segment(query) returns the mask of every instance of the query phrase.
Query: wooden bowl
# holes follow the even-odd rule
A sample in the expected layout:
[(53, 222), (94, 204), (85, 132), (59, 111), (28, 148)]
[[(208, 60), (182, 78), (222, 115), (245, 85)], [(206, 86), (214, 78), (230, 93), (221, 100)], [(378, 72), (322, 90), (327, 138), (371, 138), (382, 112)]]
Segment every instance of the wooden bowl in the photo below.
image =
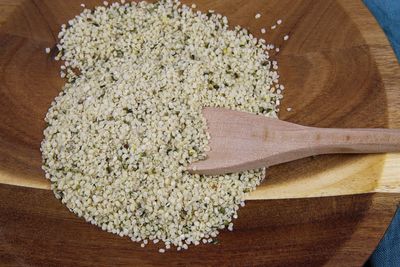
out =
[[(397, 154), (357, 156), (353, 155), (322, 156), (298, 161), (271, 168), (263, 185), (249, 196), (250, 201), (240, 211), (234, 232), (222, 232), (218, 244), (193, 247), (184, 252), (169, 251), (160, 255), (154, 245), (143, 248), (127, 239), (104, 232), (71, 214), (52, 194), (41, 170), (41, 156), (39, 151), (46, 111), (64, 83), (59, 76), (59, 63), (54, 61), (56, 37), (61, 25), (80, 12), (82, 0), (67, 1), (57, 0), (2, 0), (0, 4), (0, 95), (0, 260), (4, 265), (105, 266), (124, 264), (135, 266), (160, 265), (202, 265), (317, 266), (321, 265), (344, 266), (362, 265), (376, 246), (390, 222), (400, 198), (400, 183), (398, 177), (400, 158)], [(400, 128), (399, 94), (400, 69), (389, 44), (376, 22), (361, 1), (341, 0), (246, 0), (196, 0), (196, 5), (202, 10), (213, 9), (229, 17), (231, 25), (241, 25), (250, 29), (255, 36), (261, 37), (260, 28), (267, 28), (266, 39), (280, 47), (280, 52), (272, 56), (279, 61), (281, 80), (286, 86), (280, 115), (282, 119), (302, 124), (323, 127), (377, 127)], [(284, 22), (275, 30), (269, 29), (279, 18)], [(101, 1), (83, 1), (91, 8)], [(53, 47), (50, 56), (44, 53), (45, 47)], [(256, 12), (263, 15), (258, 21), (254, 17)], [(287, 33), (291, 37), (287, 42), (282, 39)]]

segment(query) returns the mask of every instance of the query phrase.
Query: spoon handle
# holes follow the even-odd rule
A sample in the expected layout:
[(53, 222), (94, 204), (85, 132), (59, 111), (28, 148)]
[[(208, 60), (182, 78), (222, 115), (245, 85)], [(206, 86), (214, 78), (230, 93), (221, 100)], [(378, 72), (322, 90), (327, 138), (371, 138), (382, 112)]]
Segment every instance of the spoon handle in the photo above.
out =
[(315, 153), (318, 154), (343, 153), (375, 153), (396, 152), (400, 151), (400, 129), (342, 129), (330, 128), (310, 128), (312, 139), (310, 145), (312, 149), (316, 149)]

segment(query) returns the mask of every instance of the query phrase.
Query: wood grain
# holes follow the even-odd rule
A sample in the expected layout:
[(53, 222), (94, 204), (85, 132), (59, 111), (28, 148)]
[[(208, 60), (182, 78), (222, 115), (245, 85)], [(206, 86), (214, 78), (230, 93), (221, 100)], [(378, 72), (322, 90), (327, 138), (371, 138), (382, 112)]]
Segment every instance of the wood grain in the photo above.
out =
[[(167, 265), (318, 266), (360, 266), (376, 245), (394, 214), (400, 195), (397, 190), (400, 159), (398, 153), (385, 155), (320, 156), (277, 166), (270, 169), (264, 184), (247, 198), (260, 201), (250, 201), (241, 211), (234, 233), (223, 233), (218, 245), (197, 247), (180, 254), (173, 252), (161, 255), (153, 248), (141, 249), (137, 244), (104, 232), (75, 217), (55, 199), (50, 191), (0, 184), (0, 263), (6, 266), (105, 266), (121, 264), (134, 266)], [(361, 1), (343, 0), (223, 0), (219, 1), (197, 0), (196, 4), (202, 10), (213, 9), (228, 16), (232, 25), (238, 24), (250, 29), (256, 37), (261, 37), (260, 28), (267, 27), (267, 39), (280, 47), (282, 52), (271, 56), (279, 61), (281, 80), (286, 86), (280, 115), (281, 119), (309, 126), (326, 127), (367, 127), (400, 128), (400, 98), (399, 93), (400, 69), (388, 41)], [(85, 2), (89, 8), (102, 1), (22, 0), (0, 0), (0, 183), (48, 189), (49, 185), (42, 175), (39, 149), (44, 125), (43, 119), (51, 102), (61, 89), (63, 82), (58, 73), (58, 63), (53, 61), (55, 40), (60, 26), (81, 11), (80, 3)], [(274, 32), (268, 28), (279, 18), (284, 21)], [(53, 48), (50, 55), (44, 53), (45, 46)], [(256, 13), (264, 14), (258, 21), (253, 18)], [(289, 42), (282, 41), (285, 34), (290, 34)], [(293, 112), (287, 112), (286, 107), (291, 107)]]
[(224, 231), (218, 238), (218, 244), (200, 245), (183, 252), (169, 251), (165, 254), (158, 253), (157, 246), (152, 244), (145, 248), (133, 243), (127, 238), (122, 238), (102, 231), (98, 228), (84, 222), (72, 214), (60, 203), (54, 200), (50, 191), (4, 185), (0, 185), (0, 233), (1, 237), (0, 248), (0, 262), (6, 266), (189, 266), (350, 266), (361, 266), (380, 238), (375, 232), (383, 232), (390, 221), (395, 205), (400, 199), (400, 195), (384, 194), (369, 194), (319, 198), (251, 201), (239, 211), (239, 218), (235, 223), (235, 228), (233, 232)]

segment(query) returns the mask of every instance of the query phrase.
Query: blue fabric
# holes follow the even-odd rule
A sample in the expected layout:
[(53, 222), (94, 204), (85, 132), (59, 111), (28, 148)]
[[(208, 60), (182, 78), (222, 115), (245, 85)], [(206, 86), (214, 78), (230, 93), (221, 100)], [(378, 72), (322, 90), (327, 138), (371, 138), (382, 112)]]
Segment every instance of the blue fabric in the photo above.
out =
[[(389, 39), (399, 61), (400, 61), (400, 0), (364, 0), (364, 2), (381, 26)], [(376, 249), (368, 261), (364, 266), (383, 267), (400, 267), (400, 208), (399, 208), (384, 236)]]
[(398, 209), (394, 218), (392, 222), (388, 228), (386, 233), (380, 242), (378, 246), (370, 258), (366, 265), (366, 266), (381, 267), (396, 267), (400, 266), (400, 209)]
[(400, 60), (400, 0), (364, 0), (364, 2), (371, 12), (375, 17), (386, 34), (391, 43), (394, 50), (397, 56), (398, 60)]

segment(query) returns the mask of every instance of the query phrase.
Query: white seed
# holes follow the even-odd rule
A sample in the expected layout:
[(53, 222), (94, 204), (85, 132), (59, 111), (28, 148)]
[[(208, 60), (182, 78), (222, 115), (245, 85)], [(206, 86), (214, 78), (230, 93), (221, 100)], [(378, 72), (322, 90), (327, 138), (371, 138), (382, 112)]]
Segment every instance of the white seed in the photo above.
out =
[(282, 24), (282, 20), (280, 19), (276, 21), (278, 22), (277, 23), (278, 25)]
[(261, 31), (262, 34), (265, 34), (266, 33), (266, 29), (264, 28), (262, 28)]
[(261, 18), (261, 14), (257, 13), (255, 16), (255, 19), (257, 19)]
[[(232, 31), (225, 25), (229, 19), (219, 14), (208, 17), (187, 7), (179, 7), (169, 0), (159, 2), (158, 9), (144, 2), (121, 5), (107, 3), (91, 12), (87, 10), (68, 22), (71, 27), (62, 26), (57, 47), (61, 52), (54, 58), (63, 60), (61, 75), (66, 81), (63, 91), (53, 102), (45, 118), (47, 123), (41, 148), (44, 163), (43, 168), (55, 194), (74, 213), (106, 231), (130, 238), (144, 246), (150, 242), (164, 241), (166, 250), (173, 246), (187, 250), (190, 244), (198, 245), (202, 242), (212, 242), (222, 228), (234, 218), (246, 192), (253, 191), (265, 176), (265, 169), (212, 177), (189, 174), (186, 169), (189, 164), (206, 156), (210, 137), (205, 120), (201, 115), (202, 106), (224, 107), (250, 112), (270, 117), (277, 117), (278, 103), (281, 96), (275, 88), (279, 88), (276, 62), (269, 60), (269, 55), (265, 48), (274, 49), (274, 45), (267, 45), (239, 27)], [(177, 31), (178, 26), (186, 31)]]
[(286, 41), (289, 39), (289, 35), (286, 35), (282, 38)]
[(49, 54), (51, 50), (50, 48), (45, 48), (46, 55), (47, 54)]

